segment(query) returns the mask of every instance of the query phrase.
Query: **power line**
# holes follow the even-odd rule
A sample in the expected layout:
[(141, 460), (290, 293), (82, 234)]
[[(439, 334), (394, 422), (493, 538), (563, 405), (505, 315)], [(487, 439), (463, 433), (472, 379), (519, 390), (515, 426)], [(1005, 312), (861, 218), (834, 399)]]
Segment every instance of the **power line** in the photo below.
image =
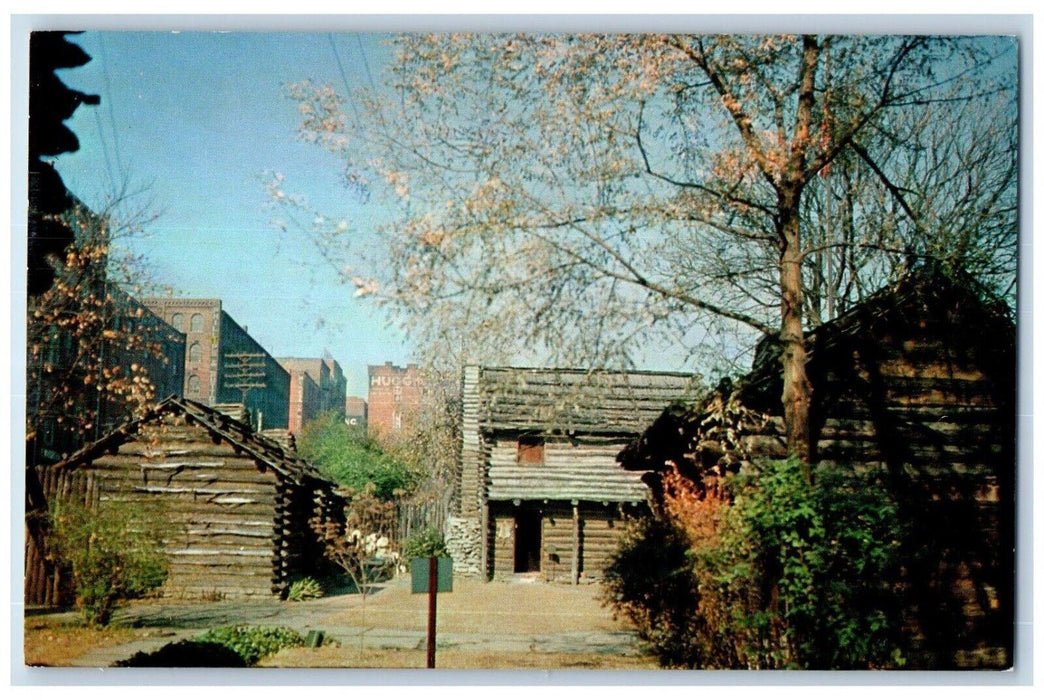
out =
[(101, 145), (107, 173), (108, 173), (111, 188), (115, 188), (115, 176), (112, 167), (107, 140), (105, 136), (100, 114), (99, 110), (92, 110), (95, 117), (96, 127), (98, 134), (98, 138)]
[(347, 79), (345, 70), (342, 63), (334, 41), (333, 34), (329, 33), (327, 35), (343, 84), (345, 88), (345, 97), (348, 102), (357, 123), (359, 120), (359, 116), (351, 94), (351, 89)]
[(355, 36), (358, 44), (361, 57), (363, 62), (363, 66), (371, 89), (375, 91), (375, 87), (368, 63), (364, 46), (361, 40), (360, 34), (356, 33)]
[(108, 62), (103, 37), (103, 33), (98, 33), (99, 48), (102, 55), (102, 64), (108, 107), (107, 111), (108, 113), (112, 133), (114, 157), (121, 177), (125, 177), (125, 172), (120, 153), (120, 146), (114, 114), (113, 105), (111, 83), (108, 66)]

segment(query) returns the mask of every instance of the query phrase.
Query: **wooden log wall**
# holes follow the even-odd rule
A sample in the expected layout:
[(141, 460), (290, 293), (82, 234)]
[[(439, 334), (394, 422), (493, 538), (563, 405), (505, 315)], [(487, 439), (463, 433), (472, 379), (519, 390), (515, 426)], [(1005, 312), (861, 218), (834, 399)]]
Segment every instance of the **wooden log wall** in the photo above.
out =
[(582, 576), (591, 579), (600, 579), (611, 554), (616, 550), (627, 520), (626, 515), (616, 504), (603, 505), (599, 504), (588, 504), (585, 508), (581, 506), (582, 560)]
[(484, 500), (484, 474), (485, 470), (484, 447), (479, 422), (480, 401), (479, 390), (479, 368), (474, 366), (468, 366), (464, 371), (462, 394), (462, 435), (459, 514), (464, 518), (479, 519), (481, 506)]
[[(45, 492), (51, 498), (64, 498), (80, 489), (99, 507), (118, 502), (159, 510), (170, 524), (164, 546), (170, 557), (170, 573), (164, 588), (165, 595), (195, 597), (226, 597), (267, 596), (272, 594), (274, 572), (285, 570), (278, 558), (285, 550), (278, 518), (281, 511), (279, 485), (273, 471), (260, 469), (252, 458), (238, 454), (228, 443), (215, 443), (205, 428), (189, 426), (169, 415), (158, 430), (137, 436), (135, 440), (123, 444), (116, 454), (107, 454), (80, 468), (45, 474)], [(27, 584), (27, 602), (41, 599), (36, 593), (29, 595), (29, 589), (38, 590), (38, 583)], [(28, 557), (27, 564), (37, 577), (40, 567)], [(60, 602), (53, 596), (45, 596), (40, 605)]]
[[(505, 578), (514, 574), (516, 517), (521, 508), (540, 511), (541, 521), (541, 548), (540, 571), (543, 580), (563, 583), (601, 580), (610, 556), (616, 549), (628, 520), (645, 507), (624, 506), (619, 504), (550, 502), (524, 502), (517, 506), (511, 502), (491, 502), (491, 559), (493, 567), (492, 578)], [(574, 574), (573, 553), (578, 556)], [(574, 523), (574, 507), (578, 518)]]
[[(573, 537), (574, 533), (573, 508), (571, 504), (567, 503), (550, 503), (544, 506), (543, 510), (541, 540), (542, 549), (541, 558), (541, 571), (545, 580), (557, 582), (570, 582), (574, 547)], [(579, 548), (580, 561), (579, 572), (583, 571), (584, 550), (583, 545), (583, 521), (581, 517), (579, 533), (580, 537)]]
[(514, 571), (515, 529), (515, 516), (514, 509), (505, 504), (491, 504), (489, 516), (490, 536), (489, 570), (486, 574), (490, 577), (501, 577), (511, 575)]
[(826, 464), (881, 464), (892, 474), (899, 503), (913, 527), (913, 535), (905, 545), (913, 566), (909, 588), (916, 603), (909, 611), (908, 627), (916, 630), (917, 665), (924, 667), (1003, 666), (1011, 661), (1014, 570), (1014, 372), (1008, 381), (982, 354), (968, 347), (967, 337), (940, 338), (938, 327), (929, 323), (898, 328), (895, 335), (872, 347), (841, 346), (839, 360), (829, 363), (819, 385), (828, 387), (823, 406), (830, 415), (820, 418), (818, 455)]
[(625, 471), (616, 461), (616, 456), (625, 444), (620, 438), (603, 438), (596, 436), (581, 436), (572, 440), (551, 438), (544, 444), (544, 463), (533, 464), (519, 463), (517, 437), (505, 435), (497, 437), (490, 450), (488, 478), (488, 498), (495, 500), (579, 500), (621, 502), (645, 502), (648, 488), (641, 482), (640, 474)]
[(161, 503), (171, 523), (170, 535), (163, 544), (171, 558), (170, 575), (164, 587), (168, 595), (219, 597), (268, 596), (286, 571), (281, 559), (285, 546), (285, 492), (277, 474), (225, 442), (215, 443), (205, 428), (187, 425), (175, 418), (166, 418), (153, 445), (142, 439), (123, 444), (118, 453), (96, 459), (90, 468), (104, 483), (103, 503), (110, 500), (145, 505)]
[[(1014, 613), (1015, 366), (1011, 330), (997, 327), (995, 336), (982, 339), (983, 326), (941, 313), (884, 316), (850, 334), (818, 338), (808, 370), (815, 390), (811, 420), (815, 455), (821, 468), (884, 469), (911, 533), (903, 544), (910, 565), (905, 587), (910, 600), (905, 624), (911, 635), (911, 665), (916, 668), (1006, 667), (1012, 660)], [(777, 414), (763, 434), (746, 438), (753, 454), (779, 456), (783, 425)], [(778, 385), (761, 380), (755, 402), (777, 395)]]

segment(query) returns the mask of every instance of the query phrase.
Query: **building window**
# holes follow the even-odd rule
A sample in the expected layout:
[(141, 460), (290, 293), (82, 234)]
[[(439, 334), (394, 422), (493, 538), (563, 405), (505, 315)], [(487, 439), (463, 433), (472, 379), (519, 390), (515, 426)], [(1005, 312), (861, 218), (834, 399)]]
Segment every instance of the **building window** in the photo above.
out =
[(199, 362), (202, 358), (202, 352), (200, 343), (196, 342), (191, 344), (188, 354), (188, 358), (190, 362)]
[(393, 414), (393, 429), (399, 431), (402, 427), (402, 413), (396, 410)]
[(185, 332), (185, 327), (184, 318), (181, 313), (174, 313), (171, 317), (171, 324), (174, 329), (180, 332)]
[(543, 464), (545, 459), (544, 450), (545, 444), (543, 438), (534, 436), (521, 436), (518, 441), (517, 456), (517, 462), (520, 464)]
[(199, 377), (196, 375), (190, 375), (187, 382), (187, 392), (192, 395), (199, 395), (201, 386)]
[(190, 332), (201, 332), (203, 329), (203, 318), (201, 314), (196, 313), (191, 316), (190, 323)]
[(402, 385), (395, 385), (393, 388), (393, 398), (396, 403), (401, 402), (402, 398)]

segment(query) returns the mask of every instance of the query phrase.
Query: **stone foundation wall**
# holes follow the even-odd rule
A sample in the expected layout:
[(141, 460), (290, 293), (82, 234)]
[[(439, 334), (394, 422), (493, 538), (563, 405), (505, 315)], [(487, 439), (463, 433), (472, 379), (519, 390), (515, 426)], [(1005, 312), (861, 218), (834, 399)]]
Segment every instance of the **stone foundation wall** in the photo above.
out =
[(454, 564), (454, 573), (461, 575), (478, 575), (482, 573), (481, 569), (483, 540), (481, 530), (481, 524), (478, 519), (449, 516), (446, 523), (446, 545)]

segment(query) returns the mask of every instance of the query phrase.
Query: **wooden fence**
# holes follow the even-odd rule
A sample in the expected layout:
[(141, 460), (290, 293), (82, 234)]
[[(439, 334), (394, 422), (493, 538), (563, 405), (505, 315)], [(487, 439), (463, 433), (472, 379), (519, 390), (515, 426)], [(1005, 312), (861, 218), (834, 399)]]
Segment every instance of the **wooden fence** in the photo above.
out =
[[(24, 593), (26, 606), (59, 606), (68, 601), (69, 581), (64, 580), (60, 570), (48, 556), (46, 544), (48, 514), (46, 510), (38, 509), (26, 513), (25, 530), (25, 566)], [(99, 500), (99, 485), (93, 473), (74, 470), (57, 470), (44, 467), (37, 467), (26, 472), (26, 480), (35, 479), (37, 483), (27, 484), (27, 488), (37, 489), (48, 504), (56, 501), (80, 503), (88, 507), (95, 507)]]
[(445, 498), (437, 495), (421, 500), (414, 500), (398, 504), (397, 511), (397, 520), (394, 540), (399, 547), (415, 533), (432, 528), (444, 533), (446, 522), (449, 512), (449, 501)]

